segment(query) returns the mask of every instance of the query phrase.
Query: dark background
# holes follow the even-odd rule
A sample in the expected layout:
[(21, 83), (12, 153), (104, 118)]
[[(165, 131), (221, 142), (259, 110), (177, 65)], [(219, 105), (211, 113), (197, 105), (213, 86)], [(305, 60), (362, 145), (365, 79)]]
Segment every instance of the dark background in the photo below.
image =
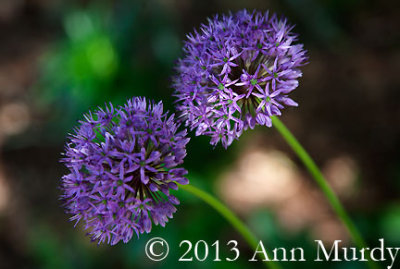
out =
[[(144, 96), (162, 101), (170, 111), (174, 111), (170, 77), (173, 73), (174, 61), (181, 56), (182, 39), (209, 16), (245, 8), (274, 12), (288, 17), (309, 53), (309, 63), (304, 69), (299, 88), (290, 95), (301, 105), (297, 108), (285, 110), (282, 119), (316, 160), (371, 246), (377, 245), (379, 238), (384, 238), (387, 246), (400, 246), (400, 138), (400, 92), (399, 1), (325, 0), (256, 0), (191, 1), (179, 0), (119, 1), (0, 0), (0, 268), (261, 268), (263, 264), (246, 262), (253, 254), (244, 241), (221, 216), (202, 202), (182, 191), (177, 194), (181, 201), (178, 211), (165, 228), (156, 227), (150, 234), (113, 247), (91, 243), (80, 225), (74, 230), (58, 201), (60, 178), (67, 171), (59, 162), (66, 137), (84, 112), (110, 101), (117, 105), (134, 96)], [(247, 132), (226, 151), (219, 146), (214, 149), (208, 145), (209, 138), (192, 136), (185, 164), (192, 184), (215, 194), (237, 213), (265, 243), (266, 247), (303, 247), (310, 261), (315, 257), (315, 239), (324, 240), (328, 245), (340, 238), (346, 246), (351, 244), (349, 237), (331, 210), (302, 165), (274, 129), (257, 128)], [(178, 259), (186, 249), (177, 247), (183, 239), (206, 240), (210, 247), (210, 256), (206, 262), (178, 263)], [(161, 236), (170, 243), (171, 253), (165, 261), (156, 264), (145, 257), (144, 245), (152, 236)], [(232, 239), (239, 240), (241, 258), (233, 263), (213, 262), (214, 254), (211, 245), (216, 239), (220, 240), (222, 258), (231, 255), (224, 243)], [(283, 263), (284, 268), (365, 268), (365, 263), (303, 263)]]

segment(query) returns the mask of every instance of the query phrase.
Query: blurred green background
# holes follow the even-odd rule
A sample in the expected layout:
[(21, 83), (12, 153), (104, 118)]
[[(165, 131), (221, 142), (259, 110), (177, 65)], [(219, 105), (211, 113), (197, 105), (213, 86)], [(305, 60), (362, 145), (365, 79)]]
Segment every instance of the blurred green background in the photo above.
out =
[[(162, 101), (170, 111), (174, 111), (170, 77), (173, 73), (174, 61), (181, 56), (182, 39), (212, 15), (245, 8), (271, 11), (288, 17), (309, 53), (309, 64), (303, 68), (304, 74), (299, 87), (291, 96), (300, 104), (299, 108), (284, 111), (283, 120), (315, 158), (371, 246), (377, 245), (379, 238), (384, 238), (388, 246), (400, 246), (400, 105), (399, 77), (400, 57), (399, 4), (395, 1), (329, 0), (219, 0), (76, 1), (46, 0), (0, 0), (0, 268), (263, 268), (262, 263), (248, 263), (252, 251), (230, 225), (208, 206), (186, 193), (178, 192), (181, 203), (174, 217), (165, 228), (155, 227), (152, 232), (128, 243), (111, 247), (92, 244), (80, 225), (75, 230), (61, 208), (59, 184), (65, 169), (59, 162), (66, 134), (71, 131), (84, 112), (110, 101), (117, 105), (134, 96), (145, 96)], [(226, 151), (219, 146), (213, 149), (206, 137), (192, 137), (185, 164), (192, 183), (216, 195), (238, 214), (265, 243), (266, 247), (303, 247), (310, 261), (315, 257), (315, 239), (322, 239), (329, 245), (333, 240), (342, 239), (345, 245), (351, 245), (349, 237), (302, 166), (274, 129), (257, 128), (247, 132)], [(185, 248), (178, 248), (179, 242), (186, 239), (193, 241), (206, 240), (210, 247), (210, 256), (205, 262), (177, 263)], [(157, 263), (146, 258), (143, 245), (153, 236), (163, 237), (170, 243), (171, 253), (165, 261)], [(235, 262), (213, 262), (212, 243), (220, 239), (220, 258), (232, 255), (224, 244), (233, 239), (238, 240), (242, 257)], [(365, 268), (365, 263), (283, 263), (283, 268)]]

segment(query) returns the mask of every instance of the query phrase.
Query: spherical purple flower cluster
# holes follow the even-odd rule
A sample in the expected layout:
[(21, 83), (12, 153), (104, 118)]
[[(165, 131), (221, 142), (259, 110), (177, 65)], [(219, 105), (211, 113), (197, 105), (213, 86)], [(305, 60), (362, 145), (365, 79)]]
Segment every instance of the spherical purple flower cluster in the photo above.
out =
[(305, 64), (306, 58), (305, 51), (302, 44), (296, 44), (297, 36), (291, 32), (293, 26), (289, 25), (285, 19), (278, 19), (276, 15), (271, 16), (267, 13), (251, 12), (244, 10), (232, 15), (216, 16), (208, 21), (208, 25), (202, 25), (200, 30), (189, 35), (184, 47), (184, 57), (179, 60), (177, 68), (178, 73), (174, 80), (174, 86), (178, 100), (177, 110), (181, 112), (181, 118), (191, 130), (196, 129), (196, 135), (206, 135), (211, 136), (211, 144), (216, 145), (220, 140), (225, 148), (241, 135), (244, 129), (253, 128), (257, 124), (271, 127), (271, 116), (281, 114), (280, 110), (287, 106), (297, 106), (296, 102), (289, 98), (288, 94), (298, 86), (298, 79), (302, 74), (298, 67)]
[(150, 232), (152, 224), (164, 226), (168, 220), (176, 210), (175, 205), (179, 204), (178, 199), (169, 192), (170, 188), (176, 190), (179, 184), (187, 184), (188, 180), (184, 176), (188, 172), (180, 167), (186, 154), (185, 147), (189, 140), (186, 136), (186, 130), (178, 132), (178, 126), (174, 121), (174, 115), (168, 117), (167, 113), (163, 114), (163, 105), (147, 102), (145, 98), (133, 98), (123, 106), (115, 108), (111, 105), (104, 110), (100, 109), (92, 113), (85, 115), (84, 119), (69, 138), (66, 148), (65, 156), (62, 160), (70, 171), (62, 179), (63, 198), (67, 212), (74, 216), (70, 219), (78, 222), (83, 220), (90, 236), (99, 243), (106, 242), (113, 245), (121, 241), (128, 242), (134, 234)]

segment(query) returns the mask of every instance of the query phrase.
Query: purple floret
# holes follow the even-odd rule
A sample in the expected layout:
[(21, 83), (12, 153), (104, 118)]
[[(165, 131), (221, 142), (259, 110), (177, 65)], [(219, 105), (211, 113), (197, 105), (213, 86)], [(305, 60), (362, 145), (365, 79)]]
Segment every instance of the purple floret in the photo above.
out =
[(113, 245), (121, 240), (126, 243), (131, 239), (133, 235), (151, 231), (152, 224), (164, 226), (176, 210), (175, 205), (179, 204), (178, 199), (169, 192), (170, 188), (176, 190), (179, 184), (189, 184), (185, 177), (187, 171), (180, 167), (186, 154), (186, 145), (190, 139), (186, 137), (186, 130), (178, 131), (178, 126), (174, 121), (174, 115), (169, 116), (163, 113), (163, 106), (161, 102), (156, 104), (137, 97), (130, 100), (123, 106), (115, 108), (111, 105), (104, 110), (100, 109), (92, 113), (87, 114), (75, 130), (68, 138), (64, 157), (62, 161), (70, 171), (62, 179), (63, 198), (67, 213), (72, 214), (71, 220), (78, 222), (82, 219), (93, 241), (104, 242)]
[(207, 135), (211, 137), (211, 144), (216, 145), (219, 141), (226, 148), (248, 128), (254, 128), (256, 124), (271, 127), (271, 115), (281, 115), (281, 110), (286, 106), (297, 106), (296, 102), (289, 98), (288, 94), (298, 86), (298, 78), (302, 76), (299, 67), (305, 64), (307, 59), (305, 51), (302, 44), (297, 44), (297, 35), (291, 32), (293, 26), (287, 23), (286, 19), (278, 19), (276, 15), (269, 16), (268, 12), (264, 13), (243, 10), (233, 14), (217, 16), (201, 26), (200, 30), (188, 35), (184, 48), (184, 57), (178, 61), (177, 74), (174, 79), (175, 94), (177, 98), (177, 109), (180, 113), (180, 119), (192, 130), (196, 130), (196, 135)]

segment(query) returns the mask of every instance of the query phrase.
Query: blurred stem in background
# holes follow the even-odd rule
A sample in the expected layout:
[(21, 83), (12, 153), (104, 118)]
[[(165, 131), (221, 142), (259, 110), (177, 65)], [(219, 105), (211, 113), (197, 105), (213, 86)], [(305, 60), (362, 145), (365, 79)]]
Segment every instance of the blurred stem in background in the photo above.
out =
[[(347, 229), (353, 241), (358, 247), (363, 248), (367, 247), (365, 242), (361, 234), (351, 219), (338, 198), (317, 166), (313, 160), (307, 152), (301, 145), (294, 136), (283, 123), (276, 116), (271, 117), (273, 124), (289, 145), (298, 156), (321, 189), (326, 198), (329, 202), (333, 209), (336, 214), (345, 226)], [(369, 260), (368, 264), (371, 269), (375, 269), (380, 268), (374, 261)]]
[[(232, 211), (213, 196), (197, 188), (192, 185), (180, 185), (179, 187), (192, 194), (196, 196), (208, 204), (212, 207), (218, 212), (237, 230), (246, 241), (259, 255), (260, 259), (263, 260), (266, 258), (260, 251), (258, 248), (259, 243), (254, 234), (250, 230)], [(270, 269), (280, 269), (281, 267), (276, 263), (272, 261), (267, 261), (269, 262), (264, 262), (265, 266)], [(265, 252), (269, 258), (271, 257), (267, 250)]]

